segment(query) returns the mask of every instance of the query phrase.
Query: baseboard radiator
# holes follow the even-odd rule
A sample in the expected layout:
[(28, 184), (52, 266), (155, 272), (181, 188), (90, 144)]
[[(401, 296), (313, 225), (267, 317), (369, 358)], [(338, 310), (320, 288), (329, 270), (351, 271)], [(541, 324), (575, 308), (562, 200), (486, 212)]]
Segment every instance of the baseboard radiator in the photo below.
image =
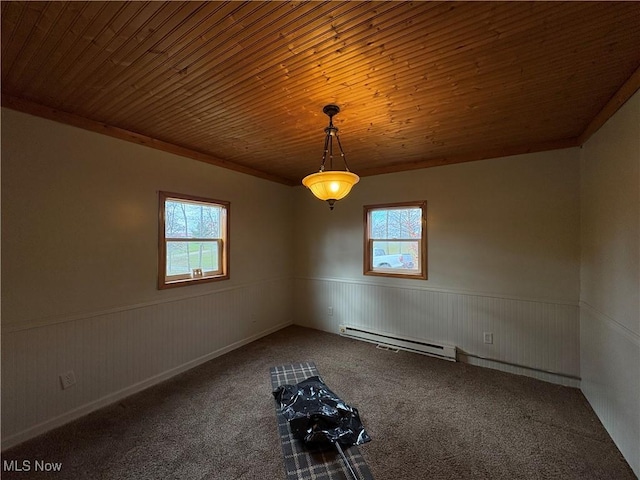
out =
[(418, 340), (387, 333), (376, 332), (365, 328), (340, 325), (339, 330), (340, 335), (374, 343), (380, 346), (388, 347), (436, 357), (450, 361), (456, 361), (456, 346), (444, 345), (431, 342)]

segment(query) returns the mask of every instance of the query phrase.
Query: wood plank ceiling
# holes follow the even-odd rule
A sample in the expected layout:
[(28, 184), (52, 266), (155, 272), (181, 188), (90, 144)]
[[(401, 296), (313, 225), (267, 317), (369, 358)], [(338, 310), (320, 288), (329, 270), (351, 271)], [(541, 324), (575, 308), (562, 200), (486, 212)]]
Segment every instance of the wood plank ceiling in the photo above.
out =
[(640, 2), (275, 2), (2, 2), (2, 105), (106, 133), (289, 184), (295, 184), (319, 168), (327, 117), (321, 112), (324, 105), (335, 102), (343, 110), (334, 118), (352, 172), (366, 175), (578, 145), (640, 86)]

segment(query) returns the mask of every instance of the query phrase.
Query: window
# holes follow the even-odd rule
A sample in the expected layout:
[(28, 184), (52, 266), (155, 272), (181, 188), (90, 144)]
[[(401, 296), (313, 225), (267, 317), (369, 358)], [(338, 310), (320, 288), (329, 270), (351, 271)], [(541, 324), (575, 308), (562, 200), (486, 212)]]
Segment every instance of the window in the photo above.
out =
[(159, 261), (158, 288), (162, 289), (229, 278), (229, 202), (208, 199), (172, 193), (159, 192)]
[(426, 201), (398, 203), (379, 205), (364, 206), (364, 274), (420, 279), (427, 279), (426, 211)]

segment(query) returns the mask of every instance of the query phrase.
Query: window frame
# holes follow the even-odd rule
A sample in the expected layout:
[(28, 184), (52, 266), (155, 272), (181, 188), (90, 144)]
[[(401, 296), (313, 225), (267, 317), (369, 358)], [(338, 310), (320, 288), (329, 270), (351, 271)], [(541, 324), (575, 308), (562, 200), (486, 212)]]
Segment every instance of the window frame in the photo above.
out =
[[(364, 239), (363, 248), (363, 275), (422, 280), (428, 280), (427, 235), (427, 202), (423, 200), (419, 201), (414, 201), (366, 205), (363, 206)], [(407, 273), (400, 269), (389, 268), (387, 269), (374, 269), (372, 262), (372, 256), (373, 241), (381, 241), (381, 239), (372, 239), (370, 236), (370, 227), (371, 212), (378, 210), (382, 210), (403, 209), (409, 207), (416, 207), (421, 209), (421, 236), (418, 240), (418, 252), (420, 256), (419, 260), (420, 270), (416, 273)], [(382, 239), (382, 241), (390, 241), (399, 242), (408, 241), (413, 242), (417, 239)]]
[[(162, 191), (158, 191), (158, 289), (165, 289), (230, 279), (229, 262), (230, 240), (230, 202), (191, 195)], [(214, 239), (208, 238), (166, 238), (165, 208), (167, 200), (175, 200), (187, 203), (198, 203), (221, 207), (224, 213), (224, 219), (220, 222), (221, 238)], [(171, 241), (184, 242), (194, 242), (203, 241), (210, 242), (215, 241), (218, 245), (219, 270), (209, 273), (205, 272), (199, 272), (204, 276), (197, 276), (186, 274), (167, 277), (166, 268), (167, 243)]]

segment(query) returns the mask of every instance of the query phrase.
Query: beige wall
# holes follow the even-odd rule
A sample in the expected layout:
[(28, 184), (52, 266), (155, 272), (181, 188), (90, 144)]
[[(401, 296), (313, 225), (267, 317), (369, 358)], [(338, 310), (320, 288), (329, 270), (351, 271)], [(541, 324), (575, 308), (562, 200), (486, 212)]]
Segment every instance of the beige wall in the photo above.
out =
[[(351, 194), (331, 211), (302, 187), (297, 188), (296, 217), (297, 236), (296, 275), (303, 276), (354, 279), (392, 285), (416, 286), (577, 303), (579, 292), (579, 199), (578, 149), (568, 149), (362, 178)], [(408, 200), (428, 200), (428, 245), (429, 279), (425, 281), (371, 278), (362, 276), (363, 205)]]
[[(2, 445), (3, 449), (101, 407), (291, 323), (292, 224), (292, 188), (7, 109), (2, 109)], [(161, 291), (156, 289), (158, 190), (171, 191), (231, 201), (230, 280)], [(59, 374), (74, 370), (78, 384), (66, 390), (60, 389)]]
[[(290, 275), (292, 260), (289, 252), (292, 244), (290, 188), (224, 169), (9, 110), (2, 109), (2, 166), (3, 278), (3, 325), (46, 321), (50, 318), (197, 294), (241, 284)], [(160, 291), (156, 290), (157, 260), (157, 221), (158, 189), (231, 201), (231, 281)]]
[[(579, 338), (578, 315), (579, 273), (579, 150), (574, 148), (363, 178), (350, 195), (331, 211), (302, 187), (296, 189), (295, 322), (336, 333), (342, 324), (457, 346), (464, 361), (577, 387), (579, 374)], [(428, 281), (363, 276), (363, 205), (425, 199), (428, 203)], [(483, 332), (494, 333), (494, 344), (483, 342)]]
[(581, 275), (580, 318), (582, 389), (589, 401), (636, 474), (640, 477), (640, 93), (636, 93), (583, 147), (581, 154)]
[(638, 93), (585, 144), (581, 153), (582, 197), (581, 202), (582, 247), (581, 264), (581, 300), (612, 317), (636, 336), (640, 336), (640, 221), (640, 93)]

